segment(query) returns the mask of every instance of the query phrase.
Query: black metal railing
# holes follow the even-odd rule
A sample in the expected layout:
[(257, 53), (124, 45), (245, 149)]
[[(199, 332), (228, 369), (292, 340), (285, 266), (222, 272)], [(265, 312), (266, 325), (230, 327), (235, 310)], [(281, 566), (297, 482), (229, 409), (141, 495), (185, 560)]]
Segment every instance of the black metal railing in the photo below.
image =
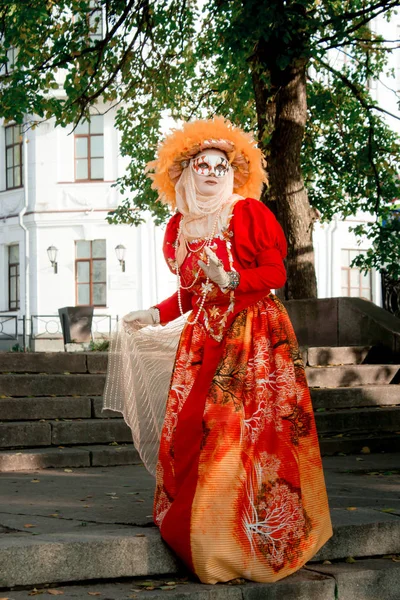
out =
[[(36, 340), (40, 339), (53, 340), (63, 339), (61, 323), (59, 315), (32, 315), (27, 319), (25, 315), (19, 316), (15, 314), (3, 313), (0, 316), (0, 341), (7, 341), (11, 342), (20, 340), (24, 340), (26, 335), (31, 340)], [(93, 340), (100, 339), (108, 339), (111, 335), (117, 324), (119, 319), (118, 315), (94, 314), (92, 322), (92, 336)]]
[(18, 315), (0, 314), (0, 340), (14, 341), (18, 339)]

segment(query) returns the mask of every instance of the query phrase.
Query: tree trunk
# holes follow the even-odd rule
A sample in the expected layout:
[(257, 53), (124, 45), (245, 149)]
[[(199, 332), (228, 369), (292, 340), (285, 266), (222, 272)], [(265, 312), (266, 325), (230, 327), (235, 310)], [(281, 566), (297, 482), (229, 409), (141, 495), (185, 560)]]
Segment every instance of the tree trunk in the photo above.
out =
[[(269, 188), (266, 193), (268, 200), (275, 203), (277, 217), (283, 228), (288, 242), (287, 272), (288, 276), (284, 295), (285, 299), (317, 298), (317, 291), (312, 238), (313, 223), (315, 219), (313, 210), (310, 206), (301, 171), (301, 148), (307, 116), (306, 87), (306, 60), (300, 61), (284, 70), (268, 70), (259, 57), (253, 63), (253, 82), (256, 101), (260, 144), (267, 158), (267, 169), (269, 177)], [(264, 81), (267, 73), (269, 82)]]

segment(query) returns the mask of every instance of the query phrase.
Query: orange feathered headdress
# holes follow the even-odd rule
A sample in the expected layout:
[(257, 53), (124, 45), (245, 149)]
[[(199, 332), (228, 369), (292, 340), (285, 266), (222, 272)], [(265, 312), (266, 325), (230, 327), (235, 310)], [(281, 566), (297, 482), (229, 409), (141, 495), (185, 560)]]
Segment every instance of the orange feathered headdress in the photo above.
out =
[(147, 164), (146, 171), (153, 180), (152, 188), (158, 191), (160, 201), (168, 204), (174, 209), (176, 205), (175, 186), (184, 168), (188, 165), (188, 161), (203, 150), (212, 148), (219, 149), (225, 152), (234, 171), (234, 192), (245, 197), (260, 198), (263, 184), (267, 179), (264, 167), (265, 162), (261, 151), (257, 146), (252, 136), (222, 117), (216, 117), (209, 120), (198, 120), (185, 123), (181, 129), (174, 129), (159, 146), (156, 160)]

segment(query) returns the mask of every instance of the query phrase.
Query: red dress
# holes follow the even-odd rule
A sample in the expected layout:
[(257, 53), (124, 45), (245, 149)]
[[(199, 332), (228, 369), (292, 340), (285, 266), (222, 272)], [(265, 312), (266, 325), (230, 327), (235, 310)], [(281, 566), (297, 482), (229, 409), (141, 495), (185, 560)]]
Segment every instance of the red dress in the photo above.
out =
[[(240, 274), (240, 284), (236, 290), (224, 293), (213, 283), (208, 284), (206, 301), (197, 323), (184, 326), (177, 352), (160, 445), (154, 506), (154, 518), (165, 541), (205, 584), (241, 577), (262, 582), (275, 581), (294, 572), (313, 556), (332, 534), (332, 530), (312, 405), (297, 341), (285, 308), (269, 289), (283, 286), (286, 277), (283, 260), (286, 254), (286, 243), (283, 232), (272, 213), (259, 201), (247, 199), (235, 203), (228, 227), (213, 240), (212, 248), (223, 262), (226, 270), (236, 269)], [(183, 286), (195, 285), (182, 293), (182, 309), (197, 314), (206, 280), (196, 261), (203, 257), (203, 239), (191, 243), (191, 250), (180, 269)], [(181, 214), (175, 214), (168, 223), (164, 243), (164, 254), (171, 269), (175, 270), (175, 246)], [(178, 298), (175, 294), (158, 305), (162, 324), (179, 316)]]

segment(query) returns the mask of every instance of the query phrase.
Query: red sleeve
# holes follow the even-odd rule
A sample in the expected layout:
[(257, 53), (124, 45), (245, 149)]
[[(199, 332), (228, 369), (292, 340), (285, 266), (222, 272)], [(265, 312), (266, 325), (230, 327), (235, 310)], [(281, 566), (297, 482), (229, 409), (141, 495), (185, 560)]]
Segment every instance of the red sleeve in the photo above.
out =
[(237, 290), (244, 293), (253, 291), (277, 289), (283, 286), (286, 280), (286, 272), (283, 261), (287, 253), (287, 245), (283, 231), (272, 212), (261, 202), (253, 199), (246, 199), (237, 203), (234, 210), (233, 227), (234, 236), (233, 242), (239, 265), (240, 282)]
[[(164, 237), (163, 248), (164, 257), (171, 271), (175, 273), (174, 265), (175, 259), (175, 244), (181, 215), (178, 213), (172, 216), (167, 225)], [(178, 301), (178, 295), (176, 291), (172, 296), (164, 300), (155, 306), (160, 311), (160, 320), (161, 324), (165, 324), (179, 317), (181, 314)], [(192, 309), (192, 295), (186, 290), (181, 290), (182, 311), (185, 313)]]
[[(176, 291), (173, 295), (154, 306), (160, 311), (160, 321), (162, 325), (166, 324), (175, 319), (181, 316), (178, 300), (178, 294)], [(181, 289), (181, 295), (182, 309), (183, 313), (185, 313), (192, 309), (192, 294), (186, 290)]]
[(177, 213), (172, 216), (167, 225), (164, 237), (163, 244), (163, 251), (165, 259), (169, 268), (170, 268), (171, 272), (175, 273), (175, 244), (177, 239), (179, 223), (182, 215), (179, 213)]

